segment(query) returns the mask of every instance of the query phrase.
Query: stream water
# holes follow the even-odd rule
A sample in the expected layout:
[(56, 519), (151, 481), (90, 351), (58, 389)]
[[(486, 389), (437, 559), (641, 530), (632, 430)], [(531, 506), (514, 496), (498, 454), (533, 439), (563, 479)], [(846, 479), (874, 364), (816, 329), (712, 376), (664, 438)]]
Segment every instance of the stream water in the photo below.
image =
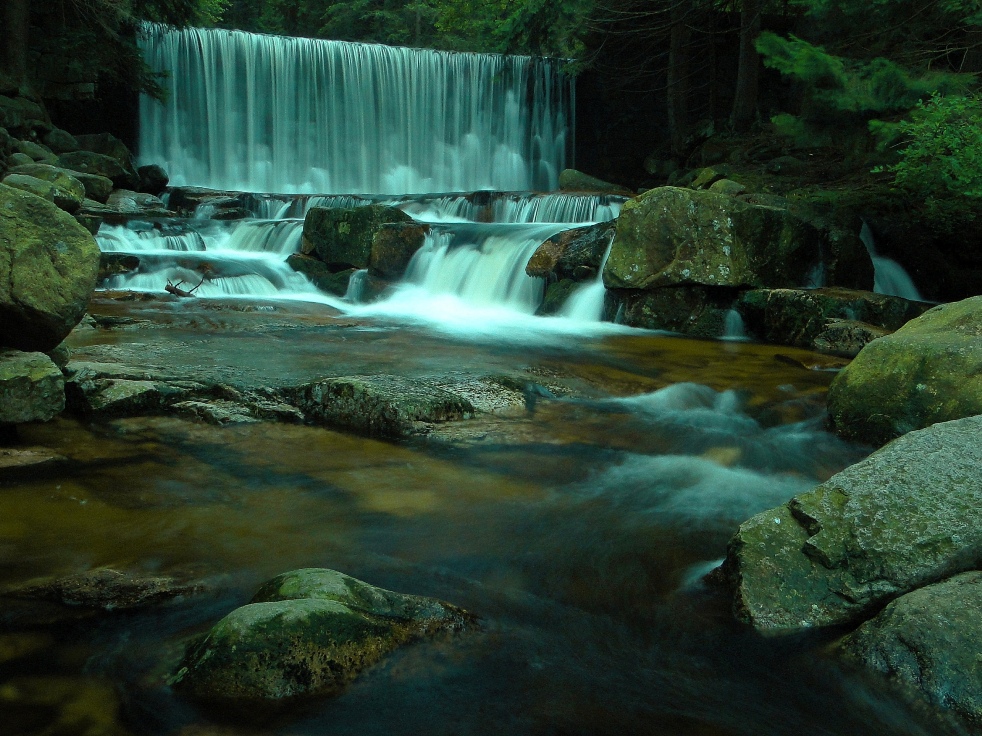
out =
[[(703, 582), (741, 521), (819, 483), (867, 454), (824, 430), (824, 397), (836, 362), (808, 352), (731, 340), (691, 340), (599, 322), (602, 282), (585, 283), (564, 316), (534, 317), (545, 284), (523, 273), (533, 248), (560, 229), (615, 218), (622, 200), (603, 196), (533, 193), (554, 188), (571, 134), (571, 88), (548, 63), (202, 31), (154, 29), (145, 44), (150, 65), (179, 70), (167, 108), (144, 106), (142, 152), (147, 160), (168, 165), (177, 182), (279, 193), (248, 197), (249, 219), (218, 222), (206, 206), (189, 219), (103, 227), (97, 238), (103, 250), (136, 254), (141, 268), (106, 284), (111, 291), (98, 294), (89, 310), (98, 319), (69, 337), (74, 360), (121, 363), (131, 370), (253, 390), (291, 385), (320, 377), (379, 373), (477, 381), (491, 378), (524, 387), (524, 398), (410, 441), (384, 442), (313, 426), (263, 423), (215, 426), (164, 415), (88, 422), (69, 418), (22, 428), (23, 443), (53, 449), (63, 460), (30, 472), (0, 471), (0, 588), (107, 566), (141, 575), (168, 575), (201, 583), (201, 591), (145, 610), (93, 613), (45, 602), (0, 598), (0, 733), (12, 736), (152, 736), (474, 734), (699, 736), (937, 734), (944, 729), (870, 680), (843, 670), (822, 653), (827, 636), (764, 640), (735, 622), (727, 595)], [(446, 599), (481, 617), (476, 630), (410, 645), (369, 670), (335, 699), (311, 701), (267, 722), (242, 723), (231, 714), (198, 709), (166, 684), (188, 643), (277, 574), (301, 567), (331, 567), (385, 588)], [(312, 206), (354, 206), (375, 201), (390, 202), (433, 227), (403, 282), (380, 302), (360, 304), (356, 276), (345, 299), (324, 295), (284, 264), (299, 243), (303, 214)], [(159, 299), (168, 280), (192, 285), (207, 274), (195, 299)], [(490, 186), (505, 193), (460, 194)]]

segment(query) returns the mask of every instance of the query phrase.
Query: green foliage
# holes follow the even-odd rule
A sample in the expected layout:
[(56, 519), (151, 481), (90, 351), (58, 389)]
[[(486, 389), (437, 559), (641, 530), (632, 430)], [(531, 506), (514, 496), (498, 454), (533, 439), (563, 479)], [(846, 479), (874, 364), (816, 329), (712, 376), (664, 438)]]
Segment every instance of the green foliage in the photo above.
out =
[(975, 219), (978, 208), (982, 206), (982, 96), (944, 96), (936, 93), (926, 102), (919, 102), (908, 118), (898, 125), (907, 142), (899, 149), (900, 161), (884, 169), (895, 174), (895, 184), (923, 204), (924, 213), (943, 229), (954, 229), (957, 225)]

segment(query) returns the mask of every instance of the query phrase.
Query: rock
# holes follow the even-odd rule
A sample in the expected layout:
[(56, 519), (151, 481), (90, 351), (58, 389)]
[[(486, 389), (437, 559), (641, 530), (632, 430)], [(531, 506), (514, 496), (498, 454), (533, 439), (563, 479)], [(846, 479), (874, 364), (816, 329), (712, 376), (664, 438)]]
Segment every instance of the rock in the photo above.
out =
[(227, 207), (237, 207), (241, 205), (242, 199), (240, 193), (219, 191), (195, 187), (177, 187), (172, 190), (167, 205), (182, 216), (193, 217), (197, 208), (203, 205), (212, 205), (220, 208)]
[(73, 213), (79, 209), (86, 196), (86, 190), (82, 182), (67, 170), (46, 164), (31, 164), (31, 165), (13, 167), (10, 173), (29, 176), (50, 183), (55, 187), (54, 202), (58, 207), (68, 212)]
[(81, 150), (57, 156), (57, 165), (63, 168), (82, 173), (98, 175), (110, 179), (116, 187), (133, 189), (139, 186), (139, 179), (134, 172), (123, 167), (115, 158), (85, 150)]
[(608, 290), (605, 306), (605, 319), (615, 320), (620, 324), (647, 329), (664, 330), (695, 337), (717, 338), (724, 335), (726, 316), (738, 295), (734, 289), (696, 286), (681, 286), (644, 290)]
[(744, 523), (729, 544), (724, 570), (735, 591), (735, 615), (763, 633), (794, 633), (814, 627), (855, 624), (865, 619), (894, 598), (982, 564), (982, 443), (982, 415), (940, 424), (905, 435), (807, 493), (793, 497), (786, 505), (761, 513)]
[(158, 196), (166, 189), (169, 183), (169, 177), (165, 170), (159, 165), (147, 165), (139, 167), (138, 172), (140, 179), (139, 191), (153, 195)]
[(614, 237), (615, 222), (608, 222), (586, 227), (576, 228), (564, 231), (547, 240), (535, 251), (526, 267), (526, 272), (529, 276), (557, 280), (568, 280), (576, 282), (595, 278), (599, 270), (604, 257)]
[(231, 207), (217, 210), (211, 214), (210, 219), (222, 221), (228, 221), (244, 219), (253, 216), (250, 211), (241, 207)]
[(569, 279), (565, 279), (551, 283), (546, 287), (542, 303), (536, 313), (539, 315), (550, 315), (559, 313), (570, 297), (579, 287), (578, 283)]
[(61, 371), (49, 357), (39, 352), (23, 352), (12, 350), (0, 350), (0, 424), (15, 424), (37, 421), (48, 421), (65, 409), (65, 383)]
[(407, 437), (425, 432), (430, 424), (468, 418), (473, 415), (474, 410), (470, 403), (458, 395), (437, 386), (431, 380), (381, 374), (369, 376), (354, 376), (333, 378), (305, 385), (289, 391), (288, 400), (303, 411), (308, 418), (332, 426), (340, 427), (373, 436), (396, 438)]
[(629, 197), (635, 194), (627, 188), (596, 178), (574, 169), (565, 169), (560, 173), (559, 186), (561, 191), (594, 192), (621, 195)]
[(79, 150), (80, 146), (78, 140), (68, 132), (58, 128), (51, 128), (53, 129), (43, 136), (43, 143), (55, 154), (61, 154), (73, 152)]
[(932, 705), (940, 709), (953, 711), (975, 728), (982, 726), (982, 680), (979, 676), (979, 643), (982, 639), (982, 572), (971, 571), (909, 593), (892, 602), (875, 617), (841, 640), (837, 649), (847, 658), (885, 676), (908, 691), (918, 693)]
[(377, 275), (383, 276), (404, 270), (411, 257), (423, 244), (427, 228), (399, 209), (384, 205), (372, 205), (347, 209), (313, 207), (308, 213), (304, 223), (302, 251), (305, 255), (313, 254), (335, 272), (352, 268), (361, 269), (371, 268)]
[(784, 175), (796, 175), (804, 173), (809, 169), (808, 164), (795, 157), (786, 155), (775, 158), (768, 163), (767, 168), (768, 173)]
[(89, 216), (98, 217), (106, 221), (121, 224), (133, 219), (168, 217), (176, 216), (174, 212), (166, 208), (160, 199), (150, 194), (140, 193), (125, 189), (115, 189), (109, 197), (107, 202), (103, 205), (91, 200), (86, 200), (83, 204), (82, 213)]
[(975, 297), (963, 301), (937, 306), (903, 326), (893, 334), (874, 341), (867, 345), (847, 368), (837, 375), (828, 392), (828, 408), (837, 432), (847, 437), (870, 443), (881, 444), (907, 432), (941, 422), (982, 413), (982, 297)]
[(140, 265), (140, 258), (131, 254), (116, 252), (104, 252), (100, 254), (100, 265), (98, 275), (98, 282), (100, 283), (113, 276), (131, 273), (138, 269)]
[(92, 236), (68, 214), (40, 198), (0, 183), (0, 344), (24, 350), (50, 350), (60, 343), (81, 319), (95, 286), (99, 262), (99, 249)]
[(77, 142), (82, 150), (104, 155), (116, 160), (119, 165), (128, 171), (135, 173), (134, 159), (128, 147), (119, 139), (108, 133), (77, 135)]
[(8, 164), (11, 168), (24, 165), (34, 165), (35, 161), (31, 157), (21, 153), (15, 152), (8, 157)]
[(8, 174), (1, 182), (7, 186), (30, 193), (49, 202), (54, 203), (56, 192), (56, 187), (49, 182), (39, 179), (35, 177), (22, 174)]
[[(10, 169), (16, 173), (23, 173), (34, 176), (38, 176), (39, 167), (44, 166), (45, 170), (52, 169), (56, 172), (62, 172), (81, 183), (84, 189), (84, 197), (103, 203), (107, 201), (113, 189), (113, 184), (111, 180), (103, 176), (70, 170), (42, 164), (32, 164), (28, 166), (18, 166)], [(37, 177), (51, 181), (49, 174)]]
[(52, 163), (58, 158), (52, 151), (45, 146), (31, 141), (24, 141), (22, 140), (15, 143), (15, 147), (17, 151), (29, 157), (36, 162)]
[(761, 289), (744, 292), (734, 305), (743, 318), (746, 326), (753, 334), (768, 342), (811, 349), (827, 350), (847, 355), (856, 355), (865, 344), (874, 339), (897, 329), (929, 308), (927, 304), (869, 292), (837, 288), (816, 289)]
[(67, 461), (67, 458), (47, 448), (37, 447), (16, 448), (6, 447), (0, 447), (0, 471), (27, 470), (32, 471), (43, 466), (47, 466)]
[(201, 701), (238, 702), (248, 705), (275, 704), (303, 696), (337, 694), (364, 669), (376, 663), (402, 644), (443, 631), (460, 631), (473, 621), (473, 617), (463, 610), (438, 600), (401, 594), (377, 588), (331, 569), (302, 569), (282, 575), (265, 584), (249, 604), (237, 609), (216, 624), (204, 638), (190, 647), (171, 683)]
[(805, 283), (809, 273), (821, 259), (821, 237), (818, 230), (783, 210), (753, 205), (716, 193), (668, 187), (652, 190), (626, 203), (617, 222), (616, 235), (603, 275), (607, 288), (649, 289), (666, 286), (694, 285), (751, 288), (766, 286), (794, 287)]
[(49, 119), (42, 106), (35, 102), (22, 97), (11, 97), (0, 94), (0, 127), (6, 128), (10, 133), (16, 136), (27, 136), (34, 132), (45, 132), (52, 127)]
[(158, 413), (166, 407), (187, 397), (194, 392), (182, 387), (160, 381), (110, 377), (99, 377), (79, 367), (78, 363), (70, 363), (67, 369), (69, 382), (66, 386), (68, 407), (72, 412), (86, 416), (119, 417)]
[(296, 271), (305, 275), (320, 290), (342, 297), (346, 295), (351, 276), (358, 270), (353, 268), (337, 272), (332, 272), (327, 265), (318, 259), (300, 254), (293, 254), (287, 258), (287, 264)]
[(745, 186), (729, 179), (724, 178), (717, 181), (708, 187), (709, 191), (734, 197), (744, 194), (748, 190)]
[(39, 580), (5, 590), (2, 595), (10, 598), (51, 601), (70, 606), (100, 609), (105, 611), (138, 609), (197, 592), (203, 589), (201, 585), (182, 582), (170, 577), (136, 575), (107, 568), (99, 568), (80, 574), (52, 580)]
[(713, 167), (707, 167), (694, 173), (694, 177), (688, 187), (695, 190), (700, 190), (709, 189), (716, 181), (724, 180), (731, 170), (726, 164)]

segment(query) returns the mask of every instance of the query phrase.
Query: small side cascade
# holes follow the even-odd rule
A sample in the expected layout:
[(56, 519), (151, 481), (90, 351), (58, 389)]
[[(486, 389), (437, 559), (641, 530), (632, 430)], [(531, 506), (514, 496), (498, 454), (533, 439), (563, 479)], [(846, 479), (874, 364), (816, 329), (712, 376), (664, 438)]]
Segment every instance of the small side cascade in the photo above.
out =
[(451, 294), (472, 305), (505, 307), (526, 314), (533, 314), (541, 302), (544, 290), (544, 279), (529, 277), (525, 272), (525, 267), (535, 250), (546, 240), (567, 226), (532, 224), (528, 225), (475, 225), (455, 228), (451, 231), (434, 227), (423, 246), (414, 256), (407, 271), (406, 282), (430, 294)]
[(595, 322), (602, 320), (606, 290), (603, 280), (603, 273), (613, 245), (613, 235), (611, 238), (603, 257), (595, 279), (587, 285), (581, 287), (569, 297), (558, 313), (558, 316), (578, 321)]
[(739, 311), (734, 308), (730, 308), (725, 315), (722, 339), (730, 341), (744, 341), (749, 339), (747, 335), (745, 324), (742, 316)]
[(365, 285), (368, 277), (368, 269), (360, 269), (351, 274), (346, 291), (344, 296), (344, 300), (353, 304), (358, 304), (362, 302), (364, 298)]
[(900, 264), (893, 260), (878, 255), (875, 246), (875, 240), (868, 224), (864, 222), (860, 233), (860, 237), (868, 251), (874, 266), (874, 293), (900, 297), (914, 301), (924, 301), (922, 296), (910, 277)]

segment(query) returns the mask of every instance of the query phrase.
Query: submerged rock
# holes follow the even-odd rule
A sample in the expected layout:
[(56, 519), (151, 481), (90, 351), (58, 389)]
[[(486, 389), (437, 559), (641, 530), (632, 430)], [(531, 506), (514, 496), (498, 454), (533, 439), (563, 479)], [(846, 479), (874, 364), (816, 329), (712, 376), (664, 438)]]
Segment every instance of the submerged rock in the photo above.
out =
[(982, 413), (982, 296), (938, 306), (911, 321), (892, 334), (867, 345), (853, 362), (833, 380), (828, 396), (829, 412), (838, 432), (850, 438), (877, 444), (881, 444), (907, 432), (941, 422)]
[(309, 419), (329, 425), (349, 429), (372, 436), (402, 438), (426, 432), (430, 424), (467, 418), (473, 415), (475, 409), (465, 398), (439, 387), (433, 380), (384, 375), (379, 375), (330, 378), (286, 391), (291, 403), (299, 407)]
[(744, 523), (730, 543), (724, 569), (735, 590), (736, 616), (765, 634), (795, 632), (815, 627), (859, 623), (895, 597), (982, 565), (982, 442), (982, 415), (944, 423), (903, 436), (861, 462), (842, 471), (811, 492), (798, 495), (783, 506), (761, 513)]
[(32, 581), (3, 591), (3, 595), (12, 598), (55, 602), (60, 604), (107, 611), (138, 609), (203, 590), (201, 585), (178, 581), (172, 577), (138, 575), (107, 568), (99, 568), (87, 572), (62, 578)]
[(953, 711), (976, 728), (982, 725), (982, 680), (980, 676), (979, 643), (982, 639), (982, 572), (971, 571), (909, 593), (892, 602), (875, 617), (841, 640), (837, 648), (847, 658), (883, 675), (910, 692), (916, 692), (937, 708)]
[(475, 620), (468, 612), (441, 601), (384, 590), (329, 569), (303, 569), (281, 575), (265, 584), (250, 602), (219, 621), (203, 639), (191, 646), (171, 683), (200, 700), (254, 703), (275, 703), (304, 696), (337, 694), (352, 679), (402, 644), (443, 631), (460, 631)]
[(781, 209), (751, 205), (722, 194), (669, 187), (652, 190), (626, 203), (617, 222), (616, 237), (602, 277), (607, 288), (638, 289), (691, 285), (740, 288), (775, 287), (795, 287), (805, 283), (810, 272), (821, 260), (822, 247), (821, 236), (817, 229)]
[(48, 356), (37, 352), (29, 353), (11, 350), (0, 350), (0, 425), (49, 420), (65, 409), (65, 383), (61, 370)]
[(0, 184), (0, 344), (25, 350), (50, 350), (60, 343), (81, 319), (95, 286), (99, 263), (99, 248), (91, 235), (69, 215), (48, 202), (31, 194)]

